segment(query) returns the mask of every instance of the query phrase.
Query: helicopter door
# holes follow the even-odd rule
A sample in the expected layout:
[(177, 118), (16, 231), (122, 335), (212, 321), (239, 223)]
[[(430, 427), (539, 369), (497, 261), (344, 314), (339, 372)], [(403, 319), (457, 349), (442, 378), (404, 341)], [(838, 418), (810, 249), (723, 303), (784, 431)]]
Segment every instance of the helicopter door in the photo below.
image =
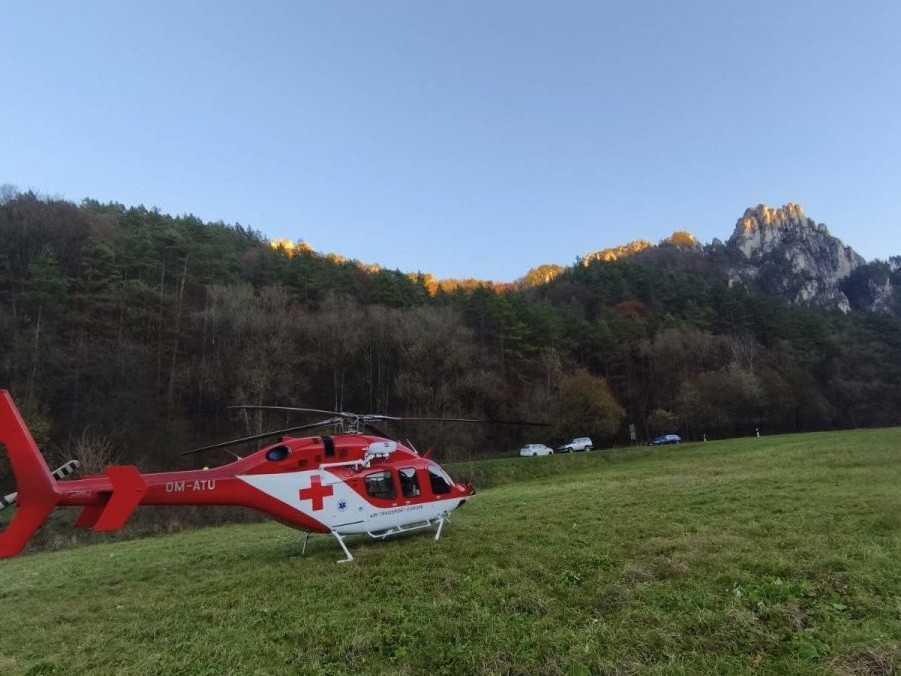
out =
[(402, 468), (398, 470), (398, 475), (400, 482), (402, 496), (405, 503), (416, 502), (422, 495), (422, 490), (420, 485), (419, 478), (416, 468)]
[(401, 468), (397, 470), (401, 493), (400, 501), (403, 506), (413, 506), (432, 501), (432, 496), (429, 492), (429, 488), (430, 484), (427, 471), (420, 468), (409, 467), (407, 468)]
[(364, 485), (366, 494), (373, 508), (370, 514), (369, 523), (371, 527), (370, 532), (380, 532), (398, 525), (400, 518), (398, 507), (398, 495), (393, 471), (386, 469), (368, 473), (364, 478)]
[[(397, 496), (391, 470), (380, 470), (382, 471), (372, 472), (364, 477), (364, 483), (367, 495), (370, 498), (377, 504), (384, 507), (395, 506)], [(391, 503), (389, 504), (380, 504), (382, 503)]]

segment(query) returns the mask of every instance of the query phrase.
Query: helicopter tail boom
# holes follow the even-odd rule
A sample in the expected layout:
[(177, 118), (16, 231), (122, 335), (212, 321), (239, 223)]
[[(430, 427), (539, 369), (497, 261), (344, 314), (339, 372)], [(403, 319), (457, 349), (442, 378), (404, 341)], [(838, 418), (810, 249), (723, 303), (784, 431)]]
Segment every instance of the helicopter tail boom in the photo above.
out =
[(42, 527), (59, 502), (61, 497), (52, 474), (11, 397), (8, 391), (0, 390), (0, 445), (5, 446), (18, 487), (17, 507), (13, 520), (4, 532), (0, 533), (0, 558), (8, 558), (16, 555), (22, 551), (36, 531)]

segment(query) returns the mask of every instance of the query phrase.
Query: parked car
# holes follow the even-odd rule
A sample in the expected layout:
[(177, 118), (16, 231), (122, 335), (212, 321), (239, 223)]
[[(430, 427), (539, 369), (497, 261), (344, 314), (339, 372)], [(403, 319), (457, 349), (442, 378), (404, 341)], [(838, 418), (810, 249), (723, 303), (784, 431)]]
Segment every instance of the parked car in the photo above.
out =
[(554, 450), (543, 444), (528, 444), (521, 449), (520, 450), (519, 455), (525, 457), (530, 457), (545, 456), (553, 454)]
[(579, 437), (581, 438), (576, 438), (560, 447), (559, 447), (558, 451), (571, 453), (575, 451), (591, 451), (593, 447), (592, 440), (587, 437)]
[(656, 438), (649, 442), (649, 446), (655, 446), (675, 444), (680, 444), (682, 440), (680, 436), (675, 434), (667, 434)]

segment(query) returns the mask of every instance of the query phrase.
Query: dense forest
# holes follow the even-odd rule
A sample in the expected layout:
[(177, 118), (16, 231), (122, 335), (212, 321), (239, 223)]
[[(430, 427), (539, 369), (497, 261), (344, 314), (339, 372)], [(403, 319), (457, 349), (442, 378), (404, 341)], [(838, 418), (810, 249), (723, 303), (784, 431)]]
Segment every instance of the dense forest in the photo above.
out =
[(179, 453), (194, 444), (284, 424), (284, 416), (243, 418), (229, 415), (225, 407), (235, 403), (287, 404), (389, 414), (545, 420), (554, 425), (546, 429), (450, 424), (398, 428), (391, 431), (447, 458), (509, 453), (524, 441), (556, 442), (573, 435), (593, 435), (597, 446), (629, 443), (629, 426), (633, 424), (640, 442), (657, 433), (677, 431), (690, 438), (796, 431), (901, 424), (901, 322), (884, 314), (810, 310), (730, 284), (695, 246), (672, 239), (621, 260), (579, 260), (572, 267), (534, 270), (517, 283), (438, 282), (426, 274), (386, 270), (295, 246), (275, 246), (254, 229), (87, 200), (80, 204), (9, 191), (0, 196), (0, 387), (11, 390), (43, 447), (54, 460), (79, 455), (94, 470), (107, 461), (136, 462), (146, 469), (220, 462), (224, 457), (182, 458)]

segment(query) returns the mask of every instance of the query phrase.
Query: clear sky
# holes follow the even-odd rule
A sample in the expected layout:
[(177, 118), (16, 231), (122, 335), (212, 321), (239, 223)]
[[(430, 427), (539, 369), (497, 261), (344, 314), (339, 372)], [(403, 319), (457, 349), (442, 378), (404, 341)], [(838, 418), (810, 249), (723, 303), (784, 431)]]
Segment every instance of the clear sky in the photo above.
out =
[(77, 200), (87, 196), (250, 225), (273, 237), (302, 238), (318, 249), (409, 270), (510, 281), (540, 263), (570, 264), (579, 254), (639, 238), (657, 240), (677, 229), (688, 229), (705, 241), (727, 238), (747, 205), (796, 201), (869, 259), (901, 252), (901, 3), (816, 1), (490, 2), (486, 0), (342, 2), (0, 2), (0, 182)]

